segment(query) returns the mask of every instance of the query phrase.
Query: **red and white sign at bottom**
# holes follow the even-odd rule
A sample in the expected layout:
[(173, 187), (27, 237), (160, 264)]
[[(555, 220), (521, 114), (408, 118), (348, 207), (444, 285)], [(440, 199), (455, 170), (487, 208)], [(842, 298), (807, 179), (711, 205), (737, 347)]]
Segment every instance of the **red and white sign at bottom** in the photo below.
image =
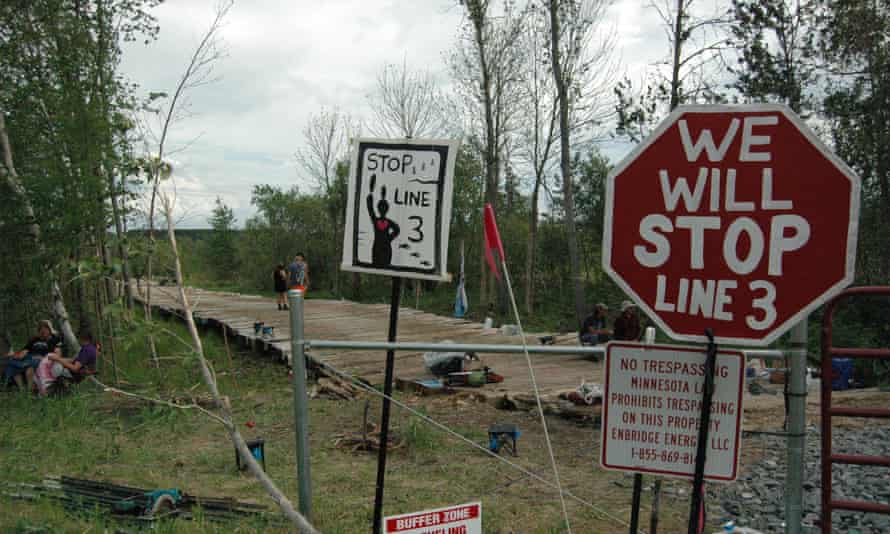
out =
[(388, 534), (392, 533), (407, 534), (482, 534), (481, 502), (470, 503), (424, 511), (385, 517), (384, 522), (384, 532)]

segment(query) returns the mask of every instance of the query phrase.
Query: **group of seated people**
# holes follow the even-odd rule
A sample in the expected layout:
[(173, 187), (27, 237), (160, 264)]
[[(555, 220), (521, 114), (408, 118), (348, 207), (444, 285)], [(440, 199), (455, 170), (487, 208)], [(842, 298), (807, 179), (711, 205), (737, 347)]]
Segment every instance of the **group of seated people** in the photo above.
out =
[(76, 357), (70, 358), (63, 356), (63, 345), (61, 339), (55, 332), (50, 321), (43, 320), (38, 323), (38, 332), (20, 351), (8, 353), (2, 377), (2, 385), (6, 387), (14, 385), (21, 389), (34, 392), (45, 397), (59, 380), (67, 380), (78, 382), (84, 378), (88, 373), (95, 372), (98, 350), (91, 333), (84, 329), (77, 335), (80, 349)]
[(642, 327), (636, 306), (631, 301), (623, 301), (621, 305), (621, 312), (614, 320), (612, 329), (608, 328), (608, 306), (604, 303), (598, 303), (592, 312), (584, 321), (579, 332), (579, 338), (582, 345), (594, 345), (604, 343), (611, 340), (638, 341), (642, 334)]

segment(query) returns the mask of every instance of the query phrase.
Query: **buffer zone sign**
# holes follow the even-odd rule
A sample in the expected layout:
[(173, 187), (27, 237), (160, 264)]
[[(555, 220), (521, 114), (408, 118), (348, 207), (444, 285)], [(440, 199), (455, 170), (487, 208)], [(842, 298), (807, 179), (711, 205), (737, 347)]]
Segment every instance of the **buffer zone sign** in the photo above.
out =
[(800, 118), (783, 105), (745, 105), (741, 106), (690, 106), (677, 108), (656, 130), (613, 170), (607, 179), (603, 245), (603, 268), (672, 339), (705, 342), (704, 330), (710, 326), (718, 343), (765, 346), (853, 281), (859, 211), (860, 179), (819, 140)]
[(384, 517), (384, 533), (391, 534), (482, 534), (482, 521), (481, 502), (474, 502), (465, 504), (393, 516)]
[(377, 139), (359, 139), (355, 141), (350, 169), (342, 266), (343, 270), (431, 280), (450, 280), (447, 270), (447, 253), (453, 189), (453, 175), (458, 145), (458, 141), (410, 139), (393, 140)]
[[(698, 435), (701, 418), (706, 354), (702, 348), (614, 342), (607, 345), (604, 372), (604, 402), (603, 406), (600, 457), (602, 467), (606, 469), (693, 478), (695, 470)], [(745, 360), (742, 352), (721, 349), (717, 355), (715, 370), (715, 387), (712, 405), (704, 475), (706, 479), (716, 481), (736, 480), (741, 441), (742, 407)]]

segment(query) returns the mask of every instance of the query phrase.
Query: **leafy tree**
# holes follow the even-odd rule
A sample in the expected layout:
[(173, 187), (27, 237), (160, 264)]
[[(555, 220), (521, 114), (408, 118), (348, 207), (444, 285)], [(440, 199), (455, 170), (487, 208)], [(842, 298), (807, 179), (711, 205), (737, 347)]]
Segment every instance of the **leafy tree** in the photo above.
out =
[[(66, 263), (79, 266), (94, 256), (105, 266), (93, 272), (108, 290), (114, 287), (107, 275), (113, 271), (105, 243), (111, 215), (108, 202), (118, 192), (109, 186), (109, 177), (119, 172), (132, 123), (124, 119), (131, 103), (128, 86), (116, 73), (122, 41), (152, 37), (158, 29), (148, 11), (158, 2), (150, 0), (97, 0), (78, 2), (67, 0), (12, 1), (0, 3), (0, 110), (8, 119), (8, 132), (22, 188), (19, 205), (32, 207), (33, 213), (13, 212), (25, 219), (11, 222), (12, 226), (39, 224), (42, 244), (31, 248), (31, 258), (39, 268), (24, 270), (26, 278), (58, 281), (61, 291), (54, 296), (57, 319), (63, 319), (59, 305), (66, 298), (71, 299), (74, 318), (85, 325), (102, 305), (88, 286), (89, 280), (75, 269), (70, 271), (60, 268)], [(46, 302), (35, 306), (45, 309)]]
[(755, 102), (774, 101), (786, 104), (799, 114), (809, 107), (810, 98), (806, 93), (806, 88), (814, 81), (815, 73), (816, 34), (815, 30), (816, 1), (760, 0), (733, 0), (732, 7), (734, 18), (731, 28), (734, 46), (739, 53), (737, 75), (734, 85), (745, 97)]
[(215, 206), (208, 221), (212, 229), (212, 234), (208, 244), (208, 250), (213, 260), (213, 267), (219, 279), (224, 280), (230, 278), (237, 268), (237, 261), (235, 245), (235, 224), (236, 220), (232, 209), (223, 203), (221, 197), (216, 197)]
[(824, 107), (835, 149), (839, 156), (856, 170), (863, 182), (857, 266), (861, 283), (882, 284), (890, 280), (890, 253), (887, 246), (890, 241), (890, 152), (886, 149), (890, 142), (890, 11), (884, 3), (867, 0), (845, 0), (825, 3), (821, 15), (821, 50), (827, 70)]

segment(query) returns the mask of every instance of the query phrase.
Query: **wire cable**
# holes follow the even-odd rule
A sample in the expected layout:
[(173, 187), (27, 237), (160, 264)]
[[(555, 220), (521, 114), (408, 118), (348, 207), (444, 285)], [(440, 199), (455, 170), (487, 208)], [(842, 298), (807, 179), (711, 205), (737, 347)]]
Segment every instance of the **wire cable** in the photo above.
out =
[(604, 517), (612, 520), (617, 523), (627, 527), (629, 523), (617, 517), (589, 502), (575, 495), (567, 490), (563, 490), (553, 482), (496, 453), (455, 431), (443, 424), (401, 402), (392, 396), (388, 396), (357, 378), (328, 364), (317, 359), (313, 359), (313, 362), (337, 375), (350, 381), (363, 390), (383, 398), (388, 398), (391, 402), (415, 416), (454, 437), (460, 440), (543, 484), (559, 491), (578, 503), (585, 506)]

